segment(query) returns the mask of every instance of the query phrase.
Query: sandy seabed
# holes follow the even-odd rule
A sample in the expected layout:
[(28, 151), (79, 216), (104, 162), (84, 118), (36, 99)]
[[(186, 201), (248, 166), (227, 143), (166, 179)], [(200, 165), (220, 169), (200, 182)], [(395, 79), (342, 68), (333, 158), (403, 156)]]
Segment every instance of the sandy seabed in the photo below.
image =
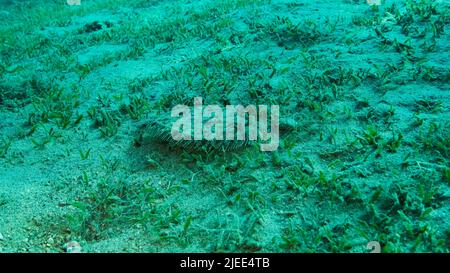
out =
[[(362, 0), (245, 0), (165, 1), (81, 0), (79, 7), (56, 1), (0, 1), (0, 252), (66, 252), (68, 242), (78, 242), (83, 252), (367, 252), (366, 245), (373, 240), (379, 242), (383, 252), (449, 252), (450, 228), (450, 84), (449, 1), (382, 1), (381, 6), (371, 6)], [(232, 105), (280, 105), (280, 147), (275, 152), (261, 152), (258, 143), (196, 143), (170, 140), (170, 111), (175, 104), (192, 103), (194, 97), (202, 97), (205, 104)]]

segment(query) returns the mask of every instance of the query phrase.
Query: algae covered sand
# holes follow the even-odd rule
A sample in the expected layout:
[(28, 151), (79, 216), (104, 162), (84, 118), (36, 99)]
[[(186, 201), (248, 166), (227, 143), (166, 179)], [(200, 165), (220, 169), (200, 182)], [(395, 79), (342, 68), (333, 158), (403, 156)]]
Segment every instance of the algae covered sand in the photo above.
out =
[[(0, 252), (65, 252), (68, 241), (77, 241), (85, 252), (368, 252), (367, 244), (372, 241), (380, 242), (382, 252), (448, 252), (450, 236), (450, 84), (449, 0), (383, 1), (377, 7), (362, 0), (310, 1), (297, 0), (133, 1), (81, 0), (81, 6), (70, 6), (64, 1), (1, 1), (0, 20)], [(215, 149), (191, 148), (190, 143), (169, 143), (166, 118), (175, 104), (192, 104), (194, 97), (202, 97), (206, 104), (231, 105), (279, 105), (282, 132), (279, 148), (273, 152), (261, 152), (257, 143), (231, 149), (224, 144)]]

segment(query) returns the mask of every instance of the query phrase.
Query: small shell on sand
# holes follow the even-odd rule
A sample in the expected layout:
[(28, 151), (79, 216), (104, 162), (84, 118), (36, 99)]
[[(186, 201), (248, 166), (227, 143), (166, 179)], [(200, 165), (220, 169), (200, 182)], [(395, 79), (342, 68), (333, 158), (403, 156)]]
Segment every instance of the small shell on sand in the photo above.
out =
[(75, 241), (71, 241), (66, 244), (66, 252), (69, 253), (81, 253), (82, 247), (81, 249), (81, 245), (77, 242)]

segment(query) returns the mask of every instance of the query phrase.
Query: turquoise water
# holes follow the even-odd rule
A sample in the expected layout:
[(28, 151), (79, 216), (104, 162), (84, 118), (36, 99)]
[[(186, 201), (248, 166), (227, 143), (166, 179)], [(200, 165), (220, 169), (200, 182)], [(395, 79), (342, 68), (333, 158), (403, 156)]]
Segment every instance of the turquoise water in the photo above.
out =
[[(373, 246), (383, 252), (448, 252), (450, 235), (450, 184), (449, 1), (367, 1), (359, 0), (319, 1), (285, 0), (157, 1), (89, 0), (73, 1), (11, 1), (0, 1), (0, 252), (370, 252)], [(226, 115), (231, 108), (237, 111), (236, 118)]]

